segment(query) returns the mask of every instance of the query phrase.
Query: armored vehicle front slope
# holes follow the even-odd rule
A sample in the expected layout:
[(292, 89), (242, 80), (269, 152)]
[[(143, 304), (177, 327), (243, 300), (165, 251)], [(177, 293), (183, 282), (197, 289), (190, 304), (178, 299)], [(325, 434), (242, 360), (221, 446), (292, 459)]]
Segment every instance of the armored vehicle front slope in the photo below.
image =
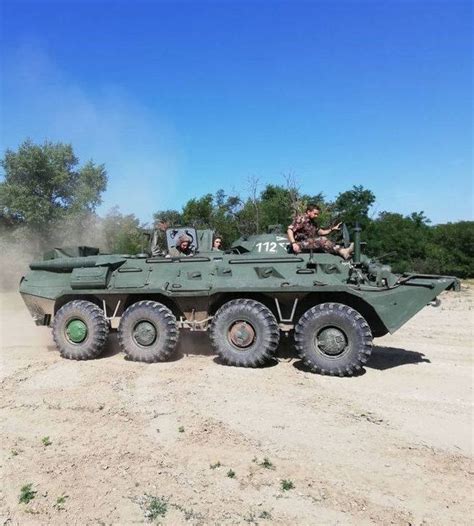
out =
[[(442, 291), (459, 287), (458, 279), (451, 277), (415, 274), (395, 275), (389, 268), (360, 254), (360, 243), (356, 232), (356, 248), (353, 260), (345, 261), (339, 256), (322, 253), (289, 254), (287, 236), (269, 234), (238, 239), (229, 252), (211, 251), (211, 232), (182, 229), (192, 240), (193, 256), (161, 257), (99, 254), (98, 250), (85, 247), (73, 249), (56, 249), (30, 265), (31, 270), (21, 281), (20, 292), (36, 324), (52, 326), (54, 339), (62, 356), (73, 359), (88, 359), (100, 356), (110, 330), (117, 330), (120, 347), (129, 359), (150, 362), (166, 360), (174, 350), (180, 329), (209, 332), (213, 347), (222, 360), (231, 365), (256, 366), (274, 356), (282, 333), (293, 333), (297, 353), (314, 372), (349, 376), (366, 364), (371, 352), (373, 338), (395, 331), (426, 305), (435, 302)], [(179, 237), (180, 229), (168, 231), (168, 244)]]

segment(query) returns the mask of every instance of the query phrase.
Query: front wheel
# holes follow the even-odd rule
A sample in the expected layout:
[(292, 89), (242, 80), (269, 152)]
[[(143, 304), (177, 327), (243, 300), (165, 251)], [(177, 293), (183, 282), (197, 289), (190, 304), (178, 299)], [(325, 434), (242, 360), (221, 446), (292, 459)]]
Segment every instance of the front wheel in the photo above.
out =
[(236, 299), (225, 303), (217, 312), (212, 322), (210, 336), (213, 346), (217, 353), (224, 362), (230, 365), (248, 367), (255, 367), (264, 363), (274, 354), (278, 345), (280, 333), (276, 319), (270, 310), (260, 302), (250, 299)]
[(75, 360), (83, 360), (96, 358), (101, 354), (108, 336), (109, 326), (105, 318), (103, 311), (98, 306), (91, 302), (83, 300), (75, 300), (67, 303), (59, 309), (54, 318), (52, 331), (54, 340), (62, 357)]
[(344, 376), (350, 376), (362, 368), (370, 356), (372, 349), (372, 334), (369, 326), (363, 316), (347, 305), (336, 303), (325, 303), (313, 307), (302, 315), (295, 328), (295, 341), (297, 352), (306, 365), (314, 372), (325, 374)]

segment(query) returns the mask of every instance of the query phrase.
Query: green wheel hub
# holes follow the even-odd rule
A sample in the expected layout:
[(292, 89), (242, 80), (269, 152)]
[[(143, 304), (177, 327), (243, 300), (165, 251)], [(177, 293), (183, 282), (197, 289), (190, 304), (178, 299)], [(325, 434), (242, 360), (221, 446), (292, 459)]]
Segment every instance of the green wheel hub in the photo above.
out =
[(142, 346), (148, 346), (152, 345), (155, 341), (157, 337), (157, 331), (155, 326), (151, 322), (147, 321), (141, 321), (136, 324), (133, 330), (132, 336), (136, 343)]
[(86, 339), (88, 331), (87, 326), (83, 321), (78, 319), (74, 319), (69, 322), (66, 327), (66, 334), (68, 339), (73, 343), (77, 344), (81, 343)]
[(336, 356), (341, 354), (346, 349), (347, 345), (347, 340), (344, 332), (337, 328), (333, 327), (323, 328), (318, 334), (316, 338), (316, 344), (319, 349), (325, 354), (331, 356)]

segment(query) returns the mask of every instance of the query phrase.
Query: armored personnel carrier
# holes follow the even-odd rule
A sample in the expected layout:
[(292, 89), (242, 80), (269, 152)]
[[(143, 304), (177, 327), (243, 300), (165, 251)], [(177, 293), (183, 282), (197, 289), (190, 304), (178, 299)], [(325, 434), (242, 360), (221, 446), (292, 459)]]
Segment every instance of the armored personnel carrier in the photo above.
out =
[(427, 304), (438, 304), (437, 296), (445, 290), (460, 288), (455, 277), (415, 274), (394, 275), (389, 267), (361, 254), (360, 229), (354, 232), (355, 251), (352, 260), (346, 261), (339, 256), (323, 253), (289, 253), (287, 236), (276, 233), (239, 238), (227, 252), (212, 251), (212, 232), (188, 228), (167, 230), (168, 250), (183, 233), (191, 240), (192, 256), (152, 257), (148, 254), (128, 255), (100, 254), (98, 249), (83, 247), (55, 249), (45, 254), (43, 260), (31, 263), (29, 272), (20, 282), (20, 292), (36, 324), (52, 327), (53, 338), (63, 358), (80, 360), (96, 358), (101, 354), (110, 330), (117, 330), (119, 344), (128, 359), (147, 362), (165, 361), (173, 352), (178, 340), (179, 330), (208, 331), (215, 351), (225, 363), (237, 366), (259, 366), (275, 354), (282, 333), (293, 333), (297, 353), (312, 371), (332, 375), (352, 375), (362, 367), (370, 357), (373, 339), (397, 330)]

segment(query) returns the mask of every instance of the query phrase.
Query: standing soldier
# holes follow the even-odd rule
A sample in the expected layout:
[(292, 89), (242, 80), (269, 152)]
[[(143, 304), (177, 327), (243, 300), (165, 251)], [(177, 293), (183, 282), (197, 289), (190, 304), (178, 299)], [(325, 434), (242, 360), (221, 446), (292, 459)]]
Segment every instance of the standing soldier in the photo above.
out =
[(334, 231), (339, 231), (341, 223), (327, 229), (320, 228), (315, 221), (321, 212), (320, 207), (314, 204), (308, 204), (304, 215), (297, 215), (292, 224), (288, 226), (287, 234), (290, 241), (293, 252), (298, 254), (302, 250), (309, 249), (326, 252), (339, 255), (345, 259), (349, 259), (353, 251), (353, 244), (347, 248), (341, 247), (325, 237)]
[(151, 252), (153, 257), (165, 256), (167, 252), (166, 231), (168, 227), (167, 223), (163, 221), (159, 221), (155, 224), (155, 228), (153, 234), (151, 246)]

